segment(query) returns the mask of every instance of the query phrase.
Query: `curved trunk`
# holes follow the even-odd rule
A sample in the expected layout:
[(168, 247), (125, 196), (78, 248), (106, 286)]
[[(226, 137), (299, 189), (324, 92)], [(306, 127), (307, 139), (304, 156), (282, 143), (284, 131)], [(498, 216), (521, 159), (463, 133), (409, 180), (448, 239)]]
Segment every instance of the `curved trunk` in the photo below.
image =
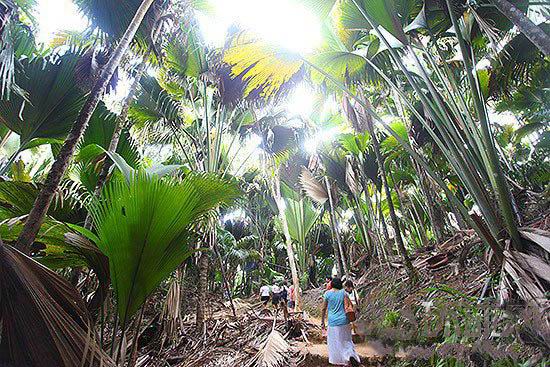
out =
[(543, 31), (540, 27), (535, 24), (519, 9), (507, 0), (489, 0), (493, 5), (517, 27), (519, 31), (527, 37), (539, 50), (543, 52), (545, 56), (550, 56), (550, 36)]
[(27, 218), (24, 226), (16, 243), (16, 247), (24, 253), (29, 253), (29, 252), (60, 183), (74, 153), (76, 146), (84, 133), (89, 123), (90, 119), (102, 96), (114, 72), (119, 65), (122, 58), (128, 48), (146, 13), (154, 0), (144, 0), (141, 4), (108, 62), (105, 66), (99, 78), (95, 84), (78, 117), (71, 129), (47, 177), (43, 187), (36, 199), (33, 207)]

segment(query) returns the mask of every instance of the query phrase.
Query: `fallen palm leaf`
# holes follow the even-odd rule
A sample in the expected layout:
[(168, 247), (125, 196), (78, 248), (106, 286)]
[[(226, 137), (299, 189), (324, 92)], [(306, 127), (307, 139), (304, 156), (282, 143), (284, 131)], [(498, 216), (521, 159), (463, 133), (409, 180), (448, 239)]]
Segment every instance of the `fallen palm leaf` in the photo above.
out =
[(6, 360), (13, 365), (22, 366), (63, 366), (68, 367), (91, 366), (114, 366), (113, 362), (100, 348), (95, 342), (89, 324), (89, 318), (83, 301), (74, 287), (57, 274), (10, 246), (3, 244), (0, 240), (0, 319), (2, 327), (1, 342), (2, 360)]
[(290, 346), (288, 343), (277, 330), (272, 330), (272, 331), (267, 338), (249, 366), (268, 367), (276, 367), (285, 365), (287, 358)]

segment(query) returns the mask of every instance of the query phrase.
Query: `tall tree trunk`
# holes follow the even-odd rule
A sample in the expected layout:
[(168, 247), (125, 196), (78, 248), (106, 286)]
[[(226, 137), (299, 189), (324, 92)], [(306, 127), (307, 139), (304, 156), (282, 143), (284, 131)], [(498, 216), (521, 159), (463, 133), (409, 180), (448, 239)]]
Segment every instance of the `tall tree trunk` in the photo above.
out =
[(377, 207), (379, 215), (381, 225), (384, 238), (388, 247), (389, 252), (390, 250), (390, 255), (394, 253), (392, 247), (394, 246), (389, 246), (391, 242), (387, 225), (384, 216), (381, 203), (381, 193), (382, 195), (381, 191), (378, 196), (380, 197), (380, 200), (377, 200)]
[(337, 260), (337, 264), (341, 263), (339, 267), (338, 273), (338, 277), (342, 277), (343, 274), (348, 275), (349, 272), (346, 259), (340, 237), (338, 231), (337, 219), (335, 215), (334, 204), (332, 196), (332, 191), (330, 183), (327, 176), (324, 177), (328, 196), (329, 208), (330, 219), (334, 237), (337, 245), (336, 249), (335, 256)]
[(28, 216), (22, 231), (16, 243), (16, 247), (24, 253), (29, 253), (31, 246), (35, 239), (57, 189), (74, 153), (75, 148), (85, 131), (92, 115), (99, 102), (107, 86), (141, 23), (146, 13), (154, 0), (143, 0), (135, 14), (126, 31), (119, 42), (110, 59), (105, 66), (70, 131), (47, 177), (43, 187), (36, 199), (33, 207)]
[(419, 184), (420, 190), (426, 201), (427, 212), (435, 237), (436, 243), (442, 243), (447, 237), (445, 214), (435, 197), (436, 189), (430, 184), (428, 176), (425, 173), (413, 159), (412, 163), (419, 178)]
[(285, 209), (280, 191), (280, 180), (278, 172), (276, 171), (272, 191), (277, 205), (285, 239), (286, 248), (289, 265), (291, 271), (292, 281), (294, 287), (295, 303), (295, 308), (297, 311), (301, 310), (301, 291), (300, 284), (294, 251), (291, 237), (290, 236), (285, 215)]
[(531, 21), (526, 14), (525, 14), (513, 4), (506, 0), (490, 0), (491, 3), (505, 16), (518, 28), (520, 32), (526, 36), (545, 56), (550, 56), (550, 36), (544, 32), (541, 28)]
[[(211, 235), (212, 247), (217, 258), (219, 263), (222, 280), (223, 286), (231, 308), (233, 317), (236, 317), (236, 312), (235, 307), (233, 302), (231, 289), (228, 282), (224, 263), (218, 248), (217, 238), (216, 231), (215, 227), (212, 228)], [(245, 282), (248, 278), (245, 274)], [(245, 284), (246, 287), (246, 281)]]
[(367, 115), (367, 125), (372, 141), (377, 162), (379, 167), (379, 171), (386, 196), (390, 213), (390, 217), (392, 221), (392, 226), (394, 227), (396, 242), (406, 268), (411, 280), (416, 280), (416, 275), (404, 244), (397, 216), (395, 212), (390, 190), (387, 179), (384, 163), (380, 149), (380, 145), (373, 126), (372, 119)]
[(207, 250), (202, 251), (198, 260), (198, 275), (197, 290), (196, 317), (196, 326), (199, 331), (204, 331), (204, 324), (206, 316), (206, 297), (208, 293), (208, 278), (209, 258), (209, 254)]

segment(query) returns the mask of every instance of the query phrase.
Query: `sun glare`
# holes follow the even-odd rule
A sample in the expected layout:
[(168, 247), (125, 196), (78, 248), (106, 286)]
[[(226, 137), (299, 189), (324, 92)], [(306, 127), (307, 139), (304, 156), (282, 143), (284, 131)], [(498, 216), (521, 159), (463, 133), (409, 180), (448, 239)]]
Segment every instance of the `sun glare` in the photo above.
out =
[(289, 116), (298, 115), (304, 118), (309, 117), (313, 111), (314, 103), (315, 93), (308, 85), (304, 84), (298, 84), (286, 99), (285, 108), (288, 112)]
[(37, 16), (39, 23), (38, 41), (45, 43), (50, 41), (57, 32), (66, 30), (69, 31), (81, 31), (85, 29), (87, 25), (87, 21), (80, 15), (76, 6), (71, 0), (39, 0), (37, 7)]
[(318, 132), (313, 136), (305, 141), (303, 147), (306, 152), (312, 155), (316, 153), (320, 145), (334, 141), (341, 132), (340, 127), (331, 127), (333, 128), (323, 129)]
[(319, 43), (321, 39), (320, 24), (319, 20), (307, 9), (293, 0), (209, 0), (214, 10), (212, 14), (198, 14), (199, 21), (205, 40), (216, 48), (222, 46), (225, 38), (226, 31), (230, 25), (236, 24), (255, 33), (266, 41), (294, 52), (305, 54), (312, 51)]

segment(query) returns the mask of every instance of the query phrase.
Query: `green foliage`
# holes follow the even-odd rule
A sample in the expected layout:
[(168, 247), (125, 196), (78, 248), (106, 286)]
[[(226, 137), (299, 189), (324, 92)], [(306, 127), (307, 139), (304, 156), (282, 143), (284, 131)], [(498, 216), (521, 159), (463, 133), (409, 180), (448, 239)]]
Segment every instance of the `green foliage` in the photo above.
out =
[(179, 265), (195, 251), (192, 240), (191, 231), (192, 225), (214, 208), (229, 203), (238, 196), (239, 192), (235, 184), (207, 175), (189, 175), (181, 181), (164, 179), (141, 172), (134, 175), (129, 182), (113, 182), (106, 186), (100, 197), (93, 201), (90, 209), (98, 234), (91, 238), (108, 258), (113, 286), (116, 294), (118, 311), (121, 319), (125, 322), (137, 311), (151, 292)]
[(385, 312), (382, 322), (382, 326), (385, 327), (396, 327), (401, 317), (399, 311), (392, 310)]
[[(4, 181), (0, 183), (0, 203), (6, 216), (2, 219), (19, 217), (29, 213), (42, 186), (34, 183), (17, 181)], [(54, 199), (48, 211), (48, 215), (59, 221), (73, 223), (77, 223), (84, 219), (85, 214), (80, 202), (68, 191), (60, 190)]]
[(78, 115), (86, 97), (86, 92), (81, 90), (77, 85), (75, 79), (75, 66), (81, 56), (81, 52), (72, 50), (61, 55), (55, 54), (45, 57), (39, 57), (21, 60), (22, 67), (16, 71), (16, 78), (18, 85), (27, 92), (26, 100), (20, 96), (14, 96), (8, 101), (0, 101), (0, 121), (13, 131), (20, 135), (22, 150), (32, 146), (32, 140), (40, 138), (63, 138), (67, 133)]
[(319, 213), (308, 199), (302, 199), (298, 201), (289, 198), (285, 199), (286, 205), (285, 215), (291, 238), (304, 246), (308, 234), (317, 220)]

